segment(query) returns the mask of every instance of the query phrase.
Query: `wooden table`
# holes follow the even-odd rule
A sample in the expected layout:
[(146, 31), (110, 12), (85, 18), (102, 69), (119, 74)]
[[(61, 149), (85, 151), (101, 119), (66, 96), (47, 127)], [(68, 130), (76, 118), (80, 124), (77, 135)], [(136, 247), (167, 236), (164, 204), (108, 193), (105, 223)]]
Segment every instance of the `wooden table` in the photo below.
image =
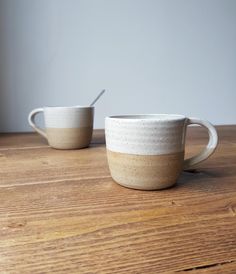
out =
[[(106, 159), (103, 130), (95, 131), (93, 143), (89, 149), (69, 151), (52, 150), (41, 137), (35, 134), (0, 134), (0, 273), (121, 273), (213, 273), (236, 273), (236, 126), (218, 126), (220, 143), (216, 153), (209, 159), (190, 172), (184, 172), (175, 187), (160, 191), (140, 191), (128, 189), (115, 184), (110, 177)], [(207, 141), (206, 131), (196, 127), (188, 129), (188, 140), (186, 151), (188, 155), (197, 153)]]

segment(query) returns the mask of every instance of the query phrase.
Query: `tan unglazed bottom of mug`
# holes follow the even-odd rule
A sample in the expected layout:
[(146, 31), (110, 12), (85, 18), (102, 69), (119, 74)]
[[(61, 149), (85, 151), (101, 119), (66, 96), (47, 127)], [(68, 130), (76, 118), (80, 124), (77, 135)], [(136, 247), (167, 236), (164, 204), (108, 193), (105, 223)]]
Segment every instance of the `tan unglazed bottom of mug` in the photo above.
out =
[(183, 168), (184, 152), (162, 155), (137, 155), (122, 153), (113, 152), (107, 149), (108, 162), (110, 171), (113, 179), (119, 184), (130, 188), (146, 190), (151, 190), (167, 188), (175, 184)]
[(48, 141), (50, 146), (54, 148), (61, 149), (75, 149), (88, 147), (90, 143), (92, 135), (92, 132), (93, 128), (91, 127), (83, 127), (79, 128), (46, 128), (46, 132)]

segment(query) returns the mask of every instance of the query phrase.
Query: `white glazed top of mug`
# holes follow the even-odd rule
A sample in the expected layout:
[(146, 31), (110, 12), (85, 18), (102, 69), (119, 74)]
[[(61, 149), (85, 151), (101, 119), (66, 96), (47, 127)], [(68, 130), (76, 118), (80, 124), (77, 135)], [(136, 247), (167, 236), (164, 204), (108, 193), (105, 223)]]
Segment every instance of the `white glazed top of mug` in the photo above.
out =
[(108, 149), (115, 152), (142, 155), (158, 155), (175, 153), (184, 151), (185, 131), (185, 125), (186, 117), (182, 115), (172, 114), (151, 114), (145, 115), (141, 114), (139, 115), (124, 115), (107, 117), (105, 122), (106, 138), (106, 144)]
[(44, 107), (45, 123), (46, 127), (49, 128), (75, 128), (82, 127), (91, 126), (93, 122), (93, 115), (94, 107), (86, 106), (72, 106), (68, 107)]

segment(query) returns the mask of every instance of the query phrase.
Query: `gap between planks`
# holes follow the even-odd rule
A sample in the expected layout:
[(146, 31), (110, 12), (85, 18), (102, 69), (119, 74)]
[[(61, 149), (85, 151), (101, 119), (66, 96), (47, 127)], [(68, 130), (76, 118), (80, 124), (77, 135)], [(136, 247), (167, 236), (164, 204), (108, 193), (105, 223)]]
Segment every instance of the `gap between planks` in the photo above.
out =
[(224, 265), (233, 263), (236, 261), (234, 260), (229, 260), (231, 261), (226, 261), (218, 263), (210, 264), (199, 266), (194, 267), (181, 270), (174, 271), (177, 273), (186, 272), (194, 271), (195, 270), (206, 269), (213, 268)]

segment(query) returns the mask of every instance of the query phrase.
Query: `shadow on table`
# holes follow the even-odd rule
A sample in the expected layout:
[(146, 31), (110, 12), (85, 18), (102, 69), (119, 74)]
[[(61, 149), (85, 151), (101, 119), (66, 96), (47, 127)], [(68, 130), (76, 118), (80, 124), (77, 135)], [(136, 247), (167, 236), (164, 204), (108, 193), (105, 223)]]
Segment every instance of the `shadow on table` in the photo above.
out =
[(236, 174), (236, 169), (232, 166), (226, 166), (228, 167), (223, 166), (225, 167), (211, 168), (200, 168), (183, 171), (177, 183), (176, 187), (180, 187), (182, 186), (194, 188), (198, 188), (204, 190), (208, 190), (213, 187), (219, 187), (217, 186), (223, 187), (224, 183), (231, 182), (231, 178), (235, 178)]

